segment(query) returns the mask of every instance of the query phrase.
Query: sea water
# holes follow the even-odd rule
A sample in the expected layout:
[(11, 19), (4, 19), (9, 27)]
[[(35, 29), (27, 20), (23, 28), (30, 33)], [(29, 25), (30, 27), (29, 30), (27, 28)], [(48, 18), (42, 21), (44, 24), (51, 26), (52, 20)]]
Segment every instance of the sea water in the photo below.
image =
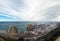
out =
[(7, 29), (11, 26), (15, 26), (21, 31), (26, 31), (26, 25), (29, 24), (36, 24), (38, 22), (25, 22), (21, 21), (23, 22), (0, 22), (0, 30), (9, 30)]
[(10, 22), (6, 21), (8, 22), (0, 22), (0, 30), (9, 30), (7, 29), (11, 26), (15, 26), (21, 31), (26, 31), (27, 24), (36, 24), (45, 23), (43, 22), (36, 22), (38, 21), (35, 22), (31, 21), (27, 22), (29, 21), (23, 22), (25, 21), (20, 21), (16, 22), (18, 21), (14, 22)]

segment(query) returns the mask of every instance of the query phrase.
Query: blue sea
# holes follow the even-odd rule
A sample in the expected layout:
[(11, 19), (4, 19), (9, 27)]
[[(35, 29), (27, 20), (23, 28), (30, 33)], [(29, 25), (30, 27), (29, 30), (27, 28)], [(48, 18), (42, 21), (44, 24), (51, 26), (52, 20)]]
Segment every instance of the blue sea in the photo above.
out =
[(16, 26), (19, 30), (24, 31), (26, 31), (26, 25), (29, 24), (34, 24), (41, 23), (45, 23), (43, 22), (31, 22), (33, 21), (30, 22), (26, 21), (25, 23), (24, 21), (18, 22), (10, 22), (6, 21), (8, 22), (0, 22), (0, 30), (9, 30), (7, 29), (11, 26)]
[(24, 31), (26, 30), (26, 25), (29, 24), (35, 24), (37, 22), (25, 22), (21, 21), (23, 22), (0, 22), (0, 30), (9, 30), (7, 29), (11, 26), (16, 26), (19, 30)]

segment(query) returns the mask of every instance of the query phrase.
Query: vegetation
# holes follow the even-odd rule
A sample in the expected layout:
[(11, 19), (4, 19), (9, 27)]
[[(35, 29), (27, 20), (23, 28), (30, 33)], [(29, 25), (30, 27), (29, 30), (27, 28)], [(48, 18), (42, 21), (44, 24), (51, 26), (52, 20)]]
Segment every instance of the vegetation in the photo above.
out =
[[(50, 32), (46, 35), (37, 39), (36, 41), (53, 41), (59, 37), (60, 35), (60, 26), (57, 26), (59, 27), (54, 30)], [(3, 37), (0, 38), (2, 38), (6, 41), (19, 41), (19, 40), (7, 38), (7, 39)]]
[(60, 26), (57, 26), (59, 27), (54, 30), (50, 32), (46, 35), (42, 37), (37, 39), (36, 41), (53, 41), (57, 39), (60, 35)]

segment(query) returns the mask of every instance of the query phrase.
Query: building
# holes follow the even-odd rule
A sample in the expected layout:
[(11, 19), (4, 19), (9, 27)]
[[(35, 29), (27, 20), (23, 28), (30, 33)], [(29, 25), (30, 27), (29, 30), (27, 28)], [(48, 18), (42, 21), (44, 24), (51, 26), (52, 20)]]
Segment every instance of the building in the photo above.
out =
[(30, 31), (32, 31), (32, 24), (28, 24), (27, 26), (27, 30)]
[(10, 26), (8, 30), (8, 37), (10, 38), (14, 38), (15, 39), (16, 38), (17, 39), (20, 33), (18, 32), (20, 32), (17, 28), (16, 26)]
[(17, 30), (16, 26), (11, 26), (10, 28), (9, 26), (8, 33), (18, 33), (18, 28)]

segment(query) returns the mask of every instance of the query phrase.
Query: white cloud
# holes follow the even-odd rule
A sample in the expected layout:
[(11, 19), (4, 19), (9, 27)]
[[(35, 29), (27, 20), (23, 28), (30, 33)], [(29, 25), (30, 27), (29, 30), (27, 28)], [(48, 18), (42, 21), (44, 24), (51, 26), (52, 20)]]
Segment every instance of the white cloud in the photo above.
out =
[[(25, 6), (22, 6), (24, 8), (21, 8), (21, 5), (18, 7), (17, 5), (20, 4), (22, 3), (15, 2), (10, 0), (11, 1), (3, 0), (1, 1), (0, 2), (0, 9), (4, 9), (1, 11), (4, 11), (5, 14), (3, 15), (8, 15), (13, 18), (17, 17), (20, 18), (24, 19), (24, 21), (41, 21), (45, 19), (46, 19), (46, 15), (43, 15), (45, 14), (40, 12), (46, 9), (54, 6), (58, 4), (60, 4), (60, 2), (59, 1), (55, 2), (57, 1), (44, 0), (23, 0), (23, 3), (22, 1), (23, 4), (21, 4)], [(11, 8), (14, 6), (17, 8), (15, 9)], [(19, 1), (20, 1), (21, 0), (19, 0)], [(16, 4), (16, 7), (15, 5)], [(16, 10), (17, 10), (17, 11), (16, 12)], [(20, 20), (20, 19), (19, 18), (19, 20)], [(17, 3), (18, 3), (18, 4), (17, 4)]]
[(59, 22), (60, 22), (60, 15), (55, 18), (51, 20), (53, 20)]

